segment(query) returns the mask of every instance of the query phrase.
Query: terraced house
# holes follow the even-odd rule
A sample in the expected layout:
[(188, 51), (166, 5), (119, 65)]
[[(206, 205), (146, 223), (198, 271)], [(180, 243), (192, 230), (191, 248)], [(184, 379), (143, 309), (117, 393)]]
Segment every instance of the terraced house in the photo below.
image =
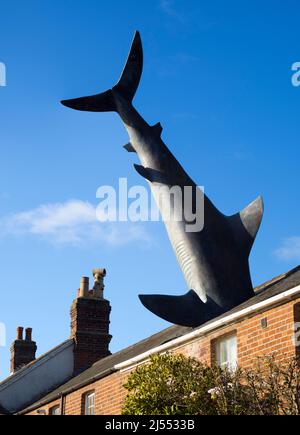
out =
[(103, 278), (106, 272), (102, 269), (97, 269), (95, 285), (90, 291), (88, 278), (82, 278), (80, 288), (76, 297), (71, 306), (71, 337), (35, 360), (36, 344), (32, 339), (32, 329), (17, 327), (17, 336), (11, 347), (11, 375), (0, 383), (0, 414), (43, 415), (67, 415), (120, 414), (126, 391), (123, 386), (126, 377), (136, 366), (145, 362), (152, 353), (167, 352), (179, 352), (209, 363), (215, 361), (222, 366), (227, 364), (251, 367), (257, 356), (275, 353), (277, 358), (282, 360), (297, 355), (300, 349), (298, 345), (300, 326), (300, 266), (256, 288), (254, 297), (230, 311), (196, 328), (172, 326), (146, 339), (116, 353), (111, 354), (109, 350), (110, 337), (109, 330), (110, 303), (103, 296)]

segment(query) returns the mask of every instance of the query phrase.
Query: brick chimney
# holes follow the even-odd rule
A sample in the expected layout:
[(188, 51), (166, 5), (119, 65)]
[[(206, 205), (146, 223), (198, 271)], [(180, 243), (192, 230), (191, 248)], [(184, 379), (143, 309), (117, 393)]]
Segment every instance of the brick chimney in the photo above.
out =
[(77, 297), (73, 302), (71, 306), (71, 338), (75, 340), (74, 357), (74, 374), (78, 373), (86, 369), (100, 359), (110, 355), (109, 346), (111, 336), (109, 333), (109, 319), (111, 308), (109, 301), (103, 298), (103, 293), (104, 287), (103, 280), (106, 273), (105, 269), (93, 269), (94, 282), (93, 288), (89, 291), (89, 278), (82, 277), (80, 286)]
[(24, 366), (35, 360), (35, 354), (37, 349), (36, 342), (32, 341), (32, 328), (26, 328), (25, 331), (25, 340), (23, 340), (23, 330), (24, 328), (19, 326), (17, 329), (17, 333), (16, 340), (12, 344), (10, 348), (11, 355), (10, 362), (10, 369), (11, 373), (14, 373)]

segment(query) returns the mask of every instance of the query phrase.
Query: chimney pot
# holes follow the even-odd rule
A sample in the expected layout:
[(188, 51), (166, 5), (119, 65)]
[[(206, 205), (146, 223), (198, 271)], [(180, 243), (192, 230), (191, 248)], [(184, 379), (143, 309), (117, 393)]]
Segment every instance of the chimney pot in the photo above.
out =
[(93, 289), (94, 297), (103, 299), (104, 283), (104, 278), (106, 275), (106, 269), (102, 268), (95, 268), (97, 269), (93, 269), (94, 284)]
[(25, 331), (25, 340), (28, 341), (32, 341), (32, 328), (26, 328)]
[(89, 295), (89, 278), (87, 277), (82, 277), (81, 279), (79, 293), (79, 297), (88, 297)]
[(17, 334), (16, 339), (19, 340), (23, 340), (23, 330), (24, 328), (20, 326), (18, 327), (17, 328)]
[(35, 360), (35, 355), (37, 348), (36, 344), (31, 338), (32, 332), (32, 328), (25, 328), (25, 341), (23, 338), (23, 327), (17, 327), (17, 338), (12, 344), (10, 348), (11, 355), (10, 356), (10, 369), (11, 373), (14, 373), (31, 362)]

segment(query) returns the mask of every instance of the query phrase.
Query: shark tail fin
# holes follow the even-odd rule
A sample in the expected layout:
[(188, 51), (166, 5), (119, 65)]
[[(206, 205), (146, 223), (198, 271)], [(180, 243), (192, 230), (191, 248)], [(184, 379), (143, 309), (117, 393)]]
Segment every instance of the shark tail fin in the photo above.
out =
[(120, 78), (116, 85), (111, 89), (105, 92), (91, 96), (90, 96), (60, 101), (65, 106), (77, 110), (83, 111), (102, 112), (117, 111), (117, 109), (113, 93), (114, 90), (122, 96), (127, 102), (131, 103), (137, 90), (141, 77), (143, 66), (143, 52), (141, 40), (139, 32), (137, 31), (134, 36), (128, 58)]

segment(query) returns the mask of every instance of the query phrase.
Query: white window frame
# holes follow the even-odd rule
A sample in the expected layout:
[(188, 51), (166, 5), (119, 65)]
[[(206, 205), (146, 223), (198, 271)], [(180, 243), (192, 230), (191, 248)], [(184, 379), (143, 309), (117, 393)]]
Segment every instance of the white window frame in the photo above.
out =
[(85, 415), (94, 415), (95, 403), (95, 392), (90, 392), (85, 394), (84, 402), (84, 407)]
[(223, 369), (227, 368), (234, 371), (237, 367), (237, 338), (236, 333), (233, 334), (226, 335), (216, 340), (215, 345), (216, 361), (219, 366)]
[[(59, 405), (51, 407), (49, 411), (49, 415), (60, 415), (60, 406)], [(59, 412), (56, 412), (57, 411)]]

